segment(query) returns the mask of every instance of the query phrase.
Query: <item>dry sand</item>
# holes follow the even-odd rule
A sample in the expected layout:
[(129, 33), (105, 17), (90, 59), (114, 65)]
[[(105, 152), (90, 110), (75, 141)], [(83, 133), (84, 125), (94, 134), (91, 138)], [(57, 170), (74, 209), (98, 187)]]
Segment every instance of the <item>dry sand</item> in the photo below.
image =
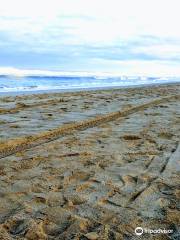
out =
[[(56, 93), (0, 97), (0, 239), (24, 239), (31, 240), (58, 239), (67, 240), (74, 239), (78, 240), (97, 239), (151, 239), (180, 239), (179, 225), (180, 221), (179, 205), (180, 195), (179, 164), (180, 148), (179, 144), (180, 126), (180, 84), (172, 85), (140, 88), (93, 91), (70, 93)], [(173, 230), (173, 235), (145, 233), (137, 237), (134, 232), (136, 227), (151, 229), (168, 229)]]

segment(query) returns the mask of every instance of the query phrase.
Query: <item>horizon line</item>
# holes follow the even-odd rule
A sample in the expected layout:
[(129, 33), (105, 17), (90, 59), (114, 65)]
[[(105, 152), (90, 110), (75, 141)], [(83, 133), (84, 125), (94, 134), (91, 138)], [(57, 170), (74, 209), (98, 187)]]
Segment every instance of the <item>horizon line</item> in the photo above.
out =
[(10, 76), (19, 77), (38, 76), (50, 77), (69, 77), (67, 76), (76, 77), (123, 77), (166, 77), (170, 78), (175, 77), (180, 77), (180, 75), (172, 74), (126, 74), (119, 72), (115, 72), (95, 71), (63, 71), (51, 70), (31, 69), (23, 69), (11, 67), (0, 67), (0, 75)]

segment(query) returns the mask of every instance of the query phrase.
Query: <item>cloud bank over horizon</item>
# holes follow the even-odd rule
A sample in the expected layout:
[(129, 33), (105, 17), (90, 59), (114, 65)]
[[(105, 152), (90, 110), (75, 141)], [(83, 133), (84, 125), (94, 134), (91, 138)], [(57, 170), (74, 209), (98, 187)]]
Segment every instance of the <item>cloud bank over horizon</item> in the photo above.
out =
[(0, 0), (0, 72), (4, 69), (37, 69), (42, 70), (65, 71), (108, 72), (130, 75), (180, 75), (180, 29), (178, 25), (180, 21), (179, 8), (180, 4), (178, 0), (150, 0), (146, 1), (142, 0), (138, 0), (134, 1), (130, 0), (97, 0), (86, 1), (82, 0), (45, 0), (32, 1), (16, 0), (12, 1), (8, 0), (4, 1)]

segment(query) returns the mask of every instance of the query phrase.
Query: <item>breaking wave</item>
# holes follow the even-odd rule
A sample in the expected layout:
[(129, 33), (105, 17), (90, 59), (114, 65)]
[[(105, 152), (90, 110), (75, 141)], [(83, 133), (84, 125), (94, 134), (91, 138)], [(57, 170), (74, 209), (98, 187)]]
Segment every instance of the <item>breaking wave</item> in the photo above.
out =
[(132, 77), (98, 76), (71, 76), (73, 75), (67, 76), (45, 76), (39, 75), (21, 77), (4, 75), (0, 75), (0, 93), (7, 92), (15, 92), (38, 91), (61, 90), (90, 89), (103, 88), (120, 87), (124, 87), (141, 85), (154, 84), (168, 83), (175, 82), (180, 82), (180, 78), (166, 78), (144, 77)]

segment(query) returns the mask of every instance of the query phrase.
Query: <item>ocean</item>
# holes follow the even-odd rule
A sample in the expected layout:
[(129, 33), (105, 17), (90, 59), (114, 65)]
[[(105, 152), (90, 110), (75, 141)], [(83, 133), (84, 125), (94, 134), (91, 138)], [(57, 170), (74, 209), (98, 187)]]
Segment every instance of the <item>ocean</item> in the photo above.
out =
[(170, 77), (172, 78), (140, 77), (118, 77), (110, 76), (106, 77), (92, 76), (33, 76), (19, 77), (3, 75), (0, 75), (0, 93), (22, 92), (49, 91), (60, 91), (84, 89), (98, 89), (118, 87), (126, 87), (153, 84), (159, 84), (176, 82), (180, 82), (180, 78)]

